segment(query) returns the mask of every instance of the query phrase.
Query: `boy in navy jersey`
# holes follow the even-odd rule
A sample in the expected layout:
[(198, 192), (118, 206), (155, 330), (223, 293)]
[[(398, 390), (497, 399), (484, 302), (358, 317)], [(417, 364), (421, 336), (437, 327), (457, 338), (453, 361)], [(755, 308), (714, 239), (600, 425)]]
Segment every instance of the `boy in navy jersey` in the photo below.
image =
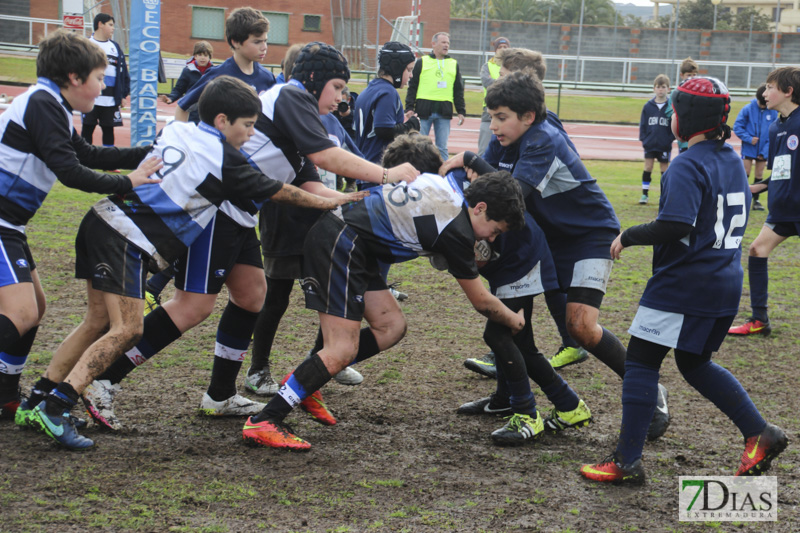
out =
[[(323, 198), (268, 178), (250, 165), (239, 149), (253, 133), (260, 102), (252, 89), (241, 81), (226, 76), (218, 78), (206, 88), (199, 105), (202, 122), (198, 125), (176, 122), (165, 129), (154, 147), (155, 161), (166, 160), (166, 166), (158, 175), (164, 182), (143, 185), (133, 193), (109, 197), (97, 203), (83, 219), (76, 241), (76, 278), (87, 280), (88, 309), (86, 319), (61, 343), (43, 377), (60, 384), (28, 413), (24, 424), (39, 428), (61, 445), (69, 449), (83, 449), (93, 446), (93, 441), (78, 434), (68, 414), (91, 381), (142, 336), (143, 280), (148, 269), (164, 268), (179, 258), (215, 219), (214, 215), (227, 200), (255, 213), (259, 204), (269, 199), (322, 209), (331, 209), (343, 202), (357, 199), (354, 195), (342, 195), (339, 199)], [(33, 408), (33, 395), (25, 401)], [(155, 171), (161, 164), (153, 163)]]
[[(522, 311), (514, 313), (484, 287), (478, 276), (475, 255), (476, 240), (492, 241), (504, 231), (524, 226), (524, 208), (518, 186), (508, 173), (495, 173), (477, 180), (464, 193), (458, 184), (433, 174), (441, 164), (438, 151), (428, 137), (413, 134), (399, 137), (386, 150), (383, 163), (389, 165), (410, 161), (424, 173), (413, 182), (372, 188), (363, 209), (346, 208), (321, 218), (311, 229), (304, 243), (303, 284), (307, 307), (318, 311), (323, 335), (323, 348), (306, 359), (288, 378), (279, 392), (259, 415), (250, 418), (244, 426), (243, 438), (251, 444), (306, 451), (311, 445), (291, 432), (283, 421), (293, 408), (323, 386), (343, 367), (369, 358), (399, 342), (406, 333), (406, 319), (379, 272), (378, 261), (393, 263), (409, 260), (422, 255), (440, 254), (446, 260), (448, 270), (456, 279), (477, 311), (517, 333), (523, 326)], [(360, 329), (362, 318), (367, 320), (369, 327)]]
[[(106, 54), (90, 41), (71, 32), (57, 30), (41, 41), (36, 62), (38, 81), (27, 92), (17, 97), (0, 118), (0, 246), (3, 250), (0, 280), (0, 418), (14, 418), (20, 403), (19, 381), (45, 308), (45, 297), (26, 237), (25, 226), (42, 204), (57, 179), (67, 186), (89, 192), (123, 194), (148, 181), (151, 163), (125, 177), (95, 172), (91, 169), (136, 168), (150, 147), (127, 148), (95, 147), (85, 142), (73, 127), (72, 110), (90, 112), (104, 87), (104, 73), (107, 63)], [(56, 384), (40, 383), (42, 390), (47, 394)]]
[(275, 84), (275, 79), (271, 72), (263, 68), (260, 64), (267, 52), (267, 33), (269, 29), (269, 22), (261, 12), (251, 7), (244, 7), (233, 10), (226, 20), (226, 39), (233, 52), (233, 56), (222, 63), (208, 70), (192, 88), (177, 103), (175, 119), (181, 121), (189, 121), (189, 109), (198, 102), (205, 85), (217, 76), (228, 75), (243, 81), (260, 94)]
[[(566, 327), (566, 294), (558, 290), (548, 290), (544, 293), (548, 309), (555, 322), (562, 340), (560, 348), (549, 360), (552, 366), (556, 369), (586, 361), (588, 357), (586, 350), (570, 337)], [(500, 65), (499, 77), (505, 76), (512, 72), (527, 70), (532, 70), (541, 81), (545, 78), (547, 68), (545, 59), (540, 52), (522, 48), (507, 48), (499, 50), (496, 58)], [(492, 151), (484, 153), (484, 159), (494, 168), (512, 171), (516, 153), (513, 149), (508, 151), (497, 142), (491, 144)], [(489, 352), (481, 358), (470, 358), (464, 361), (465, 367), (475, 372), (492, 377), (496, 377), (496, 370), (493, 353)], [(546, 121), (557, 129), (571, 150), (577, 154), (577, 150), (565, 131), (561, 122), (557, 115), (548, 108)], [(545, 253), (551, 255), (548, 248)], [(541, 232), (537, 225), (536, 231)], [(493, 406), (498, 405), (496, 401)]]
[(731, 136), (726, 122), (731, 103), (727, 88), (716, 78), (696, 77), (682, 83), (674, 94), (672, 130), (676, 137), (688, 142), (688, 149), (676, 159), (663, 177), (658, 216), (655, 221), (630, 228), (616, 238), (611, 247), (611, 255), (617, 260), (625, 246), (653, 245), (653, 276), (648, 282), (629, 332), (632, 336), (628, 347), (622, 395), (623, 413), (619, 440), (615, 452), (599, 464), (583, 466), (580, 471), (584, 477), (601, 482), (640, 484), (646, 480), (641, 460), (648, 422), (655, 411), (660, 366), (669, 349), (673, 349), (677, 366), (686, 381), (732, 420), (744, 436), (745, 448), (736, 475), (759, 475), (769, 469), (771, 461), (787, 446), (787, 439), (782, 430), (763, 419), (743, 387), (729, 371), (711, 361), (712, 352), (718, 350), (737, 311), (742, 286), (741, 247), (751, 201), (747, 178), (734, 150), (723, 142)]
[[(502, 445), (521, 445), (540, 436), (546, 428), (554, 432), (569, 428), (587, 426), (592, 420), (591, 411), (559, 375), (535, 345), (531, 322), (534, 296), (546, 291), (557, 290), (558, 286), (554, 264), (543, 234), (527, 212), (525, 227), (504, 233), (491, 243), (480, 241), (479, 248), (489, 261), (478, 261), (479, 272), (489, 283), (491, 292), (513, 311), (524, 310), (525, 325), (522, 331), (514, 335), (508, 327), (490, 320), (486, 323), (484, 338), (496, 359), (497, 377), (497, 391), (489, 397), (462, 405), (458, 410), (458, 414), (510, 414), (508, 423), (491, 434), (492, 441)], [(545, 420), (539, 412), (528, 380), (530, 375), (555, 407)], [(463, 170), (459, 169), (448, 174), (445, 179), (456, 180), (465, 190), (469, 183)], [(435, 267), (446, 269), (446, 263), (438, 264), (436, 257), (430, 261)]]
[(647, 204), (652, 172), (655, 160), (659, 161), (661, 174), (665, 172), (669, 164), (674, 137), (671, 131), (669, 119), (667, 115), (670, 80), (665, 74), (659, 74), (654, 81), (654, 98), (645, 103), (641, 115), (639, 129), (639, 139), (642, 143), (644, 151), (644, 168), (642, 176), (642, 196), (638, 204)]
[(758, 236), (750, 245), (748, 261), (748, 278), (750, 287), (752, 315), (743, 325), (731, 328), (728, 333), (736, 336), (767, 335), (772, 331), (767, 311), (768, 295), (768, 258), (770, 253), (787, 238), (800, 234), (800, 162), (797, 158), (800, 133), (800, 114), (796, 111), (800, 103), (800, 69), (793, 67), (784, 67), (769, 73), (764, 94), (768, 109), (779, 112), (779, 119), (770, 126), (768, 167), (773, 171), (769, 179), (751, 186), (751, 193), (757, 194), (770, 188), (768, 199), (769, 214)]
[[(625, 374), (625, 348), (617, 337), (599, 324), (599, 312), (613, 264), (608, 248), (619, 230), (619, 224), (611, 204), (566, 140), (566, 135), (550, 122), (544, 100), (544, 88), (535, 73), (520, 71), (503, 76), (488, 89), (486, 98), (487, 108), (492, 116), (491, 130), (495, 133), (486, 154), (493, 152), (493, 145), (503, 147), (505, 161), (522, 187), (527, 209), (544, 233), (555, 263), (560, 288), (567, 293), (566, 323), (569, 335), (621, 377)], [(473, 154), (469, 157), (459, 154), (446, 162), (441, 172), (464, 166), (479, 174), (490, 171), (493, 167)], [(659, 417), (655, 417), (648, 437), (652, 440), (663, 435), (669, 422), (666, 389), (659, 385)]]

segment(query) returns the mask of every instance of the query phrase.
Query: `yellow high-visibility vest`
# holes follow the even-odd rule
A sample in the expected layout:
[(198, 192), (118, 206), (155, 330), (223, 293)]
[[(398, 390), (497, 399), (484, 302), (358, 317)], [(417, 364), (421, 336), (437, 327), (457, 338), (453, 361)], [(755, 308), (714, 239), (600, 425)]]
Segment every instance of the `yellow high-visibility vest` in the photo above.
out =
[[(489, 71), (490, 77), (495, 80), (499, 78), (500, 65), (499, 65), (494, 62), (494, 57), (487, 62), (487, 66)], [(487, 87), (483, 89), (484, 99), (485, 99), (487, 91)], [(484, 104), (485, 106), (485, 101)]]
[[(452, 58), (446, 58), (442, 60), (427, 55), (422, 57), (422, 64), (416, 98), (418, 99), (436, 101), (453, 101), (453, 94), (457, 71), (457, 61)], [(446, 82), (444, 87), (439, 86), (440, 82)]]

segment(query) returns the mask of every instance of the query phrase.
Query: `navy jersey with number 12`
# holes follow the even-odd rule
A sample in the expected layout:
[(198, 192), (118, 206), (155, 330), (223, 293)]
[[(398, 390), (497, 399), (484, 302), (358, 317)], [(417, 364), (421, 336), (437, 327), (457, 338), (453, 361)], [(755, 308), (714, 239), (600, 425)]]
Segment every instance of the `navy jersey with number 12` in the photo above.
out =
[(729, 144), (717, 150), (718, 140), (707, 140), (696, 144), (676, 158), (662, 178), (662, 189), (657, 220), (690, 223), (695, 227), (690, 234), (679, 241), (654, 246), (653, 261), (653, 276), (649, 281), (640, 302), (641, 306), (664, 311), (706, 317), (723, 317), (737, 314), (743, 282), (743, 269), (741, 263), (741, 243), (746, 227), (751, 200), (747, 178), (739, 157)]

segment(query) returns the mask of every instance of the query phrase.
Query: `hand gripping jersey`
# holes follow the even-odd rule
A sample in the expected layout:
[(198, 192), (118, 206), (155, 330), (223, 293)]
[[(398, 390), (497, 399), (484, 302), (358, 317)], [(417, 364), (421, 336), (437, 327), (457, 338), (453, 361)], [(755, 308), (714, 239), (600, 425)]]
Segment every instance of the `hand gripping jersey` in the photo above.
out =
[(692, 232), (680, 241), (654, 246), (653, 261), (653, 275), (647, 285), (640, 302), (642, 306), (657, 310), (703, 317), (722, 317), (735, 315), (738, 311), (743, 281), (743, 270), (741, 262), (741, 243), (746, 227), (751, 200), (747, 179), (738, 156), (727, 143), (717, 151), (717, 140), (707, 140), (694, 145), (675, 159), (662, 179), (662, 192), (657, 220), (688, 223), (694, 226)]
[(371, 188), (370, 193), (363, 201), (341, 207), (333, 212), (357, 232), (366, 244), (368, 251), (384, 263), (397, 263), (436, 253), (443, 255), (447, 259), (449, 272), (458, 279), (473, 279), (478, 277), (474, 254), (475, 235), (466, 209), (466, 204), (460, 185), (453, 180), (432, 174), (423, 174), (410, 184), (403, 182)]
[(192, 244), (213, 218), (226, 199), (251, 214), (257, 212), (258, 204), (281, 190), (282, 184), (265, 176), (253, 168), (241, 153), (222, 140), (221, 132), (206, 124), (173, 122), (164, 128), (153, 150), (153, 154), (163, 159), (164, 167), (156, 174), (164, 180), (160, 183), (142, 185), (124, 196), (112, 196), (98, 202), (93, 208), (97, 215), (129, 242), (151, 256), (162, 270), (170, 265)]

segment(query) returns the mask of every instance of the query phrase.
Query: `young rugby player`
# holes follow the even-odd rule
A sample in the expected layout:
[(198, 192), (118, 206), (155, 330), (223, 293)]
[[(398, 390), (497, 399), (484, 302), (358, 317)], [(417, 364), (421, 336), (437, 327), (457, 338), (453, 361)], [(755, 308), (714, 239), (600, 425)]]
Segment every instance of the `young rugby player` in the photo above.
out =
[(732, 134), (726, 122), (730, 108), (730, 98), (726, 87), (716, 78), (696, 77), (681, 83), (673, 97), (672, 132), (688, 143), (688, 150), (676, 158), (662, 179), (658, 216), (655, 221), (629, 228), (614, 240), (610, 250), (612, 257), (619, 259), (623, 248), (636, 245), (653, 245), (653, 276), (648, 282), (629, 332), (632, 336), (628, 349), (622, 395), (623, 413), (619, 439), (615, 452), (601, 463), (583, 466), (580, 471), (584, 477), (601, 482), (640, 484), (646, 480), (641, 458), (649, 421), (655, 411), (660, 367), (666, 354), (673, 349), (678, 369), (689, 384), (730, 418), (744, 436), (745, 448), (736, 475), (759, 475), (769, 469), (771, 461), (786, 447), (788, 441), (783, 431), (763, 419), (744, 388), (729, 371), (711, 361), (712, 353), (718, 350), (738, 309), (742, 283), (741, 246), (749, 212), (751, 196), (746, 175), (732, 147), (724, 143)]

